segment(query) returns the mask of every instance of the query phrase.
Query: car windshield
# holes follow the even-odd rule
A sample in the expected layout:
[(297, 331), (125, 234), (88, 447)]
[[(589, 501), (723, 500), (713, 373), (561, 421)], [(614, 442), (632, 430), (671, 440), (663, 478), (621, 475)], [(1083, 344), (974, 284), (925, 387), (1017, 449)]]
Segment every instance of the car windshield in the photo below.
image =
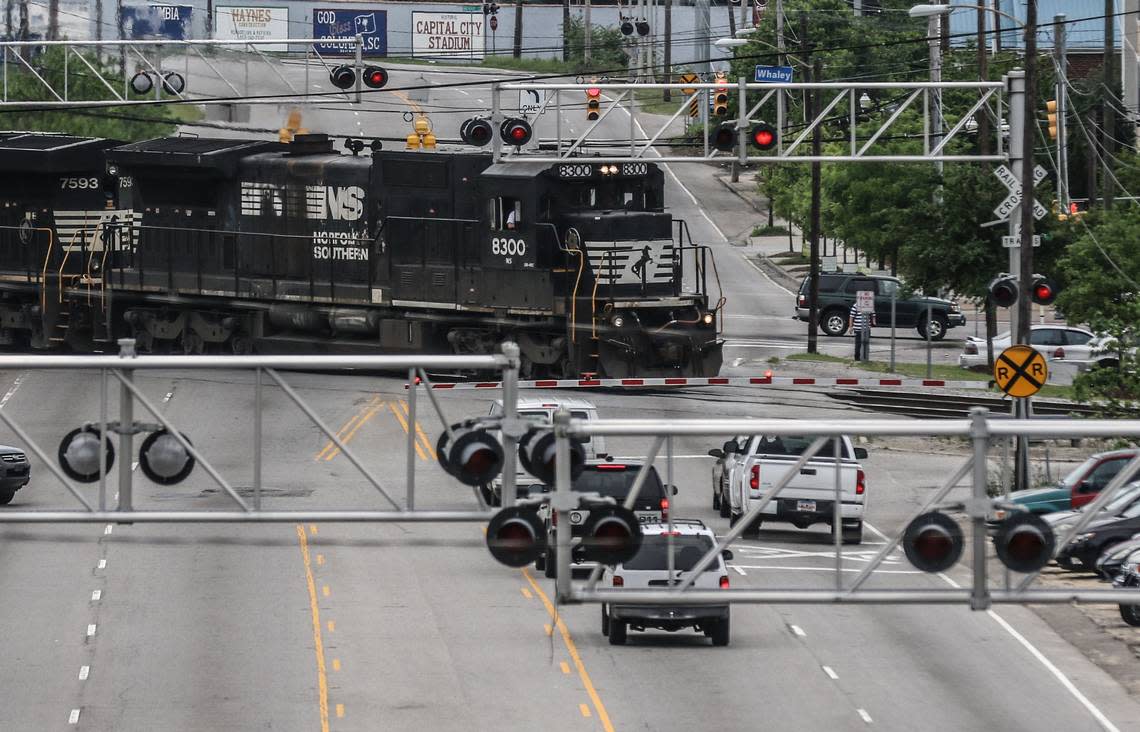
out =
[(1140, 502), (1138, 502), (1121, 511), (1118, 518), (1127, 519), (1140, 517)]
[[(807, 450), (814, 441), (814, 437), (791, 435), (781, 436), (763, 436), (756, 444), (754, 453), (775, 456), (800, 456)], [(821, 458), (833, 457), (832, 447), (828, 445), (821, 449), (816, 456)], [(841, 454), (844, 459), (851, 459), (851, 455), (846, 443), (841, 441), (842, 449)]]
[[(620, 501), (625, 499), (640, 469), (637, 465), (622, 466), (614, 464), (608, 464), (593, 468), (588, 468), (573, 482), (572, 489), (576, 492), (596, 492), (603, 496), (608, 496)], [(639, 498), (658, 499), (664, 495), (662, 484), (655, 468), (650, 468), (646, 481), (639, 493)]]
[(1090, 467), (1097, 463), (1097, 459), (1093, 457), (1087, 460), (1068, 474), (1060, 481), (1059, 486), (1066, 488), (1070, 488), (1078, 482), (1083, 477)]
[[(639, 552), (630, 560), (623, 565), (624, 569), (646, 571), (668, 569), (668, 536), (662, 535), (644, 536)], [(675, 569), (681, 572), (691, 571), (706, 552), (713, 548), (712, 540), (707, 535), (673, 535), (673, 542)], [(704, 571), (713, 571), (719, 569), (717, 562), (713, 562)]]

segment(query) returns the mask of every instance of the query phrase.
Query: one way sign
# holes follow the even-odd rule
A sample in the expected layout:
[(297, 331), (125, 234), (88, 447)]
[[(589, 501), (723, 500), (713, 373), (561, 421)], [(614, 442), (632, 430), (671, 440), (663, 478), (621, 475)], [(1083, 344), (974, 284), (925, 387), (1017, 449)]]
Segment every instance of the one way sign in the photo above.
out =
[[(1006, 220), (1020, 204), (1023, 198), (1020, 182), (1007, 166), (1001, 165), (996, 168), (994, 173), (1003, 184), (1009, 189), (1010, 193), (993, 211), (999, 220)], [(1034, 198), (1034, 217), (1039, 220), (1048, 213), (1046, 208)], [(1042, 166), (1038, 165), (1034, 169), (1034, 185), (1040, 183), (1048, 174)]]

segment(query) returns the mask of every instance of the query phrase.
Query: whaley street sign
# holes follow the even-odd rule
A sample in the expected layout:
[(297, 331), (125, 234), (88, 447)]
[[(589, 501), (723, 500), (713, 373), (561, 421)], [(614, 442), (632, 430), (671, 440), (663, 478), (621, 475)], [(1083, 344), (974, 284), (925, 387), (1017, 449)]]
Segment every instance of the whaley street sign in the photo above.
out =
[(756, 65), (755, 70), (755, 82), (760, 83), (791, 83), (793, 79), (793, 68), (789, 66), (774, 66)]
[[(1023, 197), (1020, 183), (1007, 166), (1002, 165), (995, 168), (994, 173), (1003, 184), (1009, 189), (1010, 193), (993, 211), (999, 220), (1006, 220), (1020, 204)], [(1039, 220), (1048, 213), (1045, 207), (1034, 198), (1034, 217)], [(1048, 174), (1042, 166), (1038, 165), (1034, 169), (1034, 185), (1040, 183)]]

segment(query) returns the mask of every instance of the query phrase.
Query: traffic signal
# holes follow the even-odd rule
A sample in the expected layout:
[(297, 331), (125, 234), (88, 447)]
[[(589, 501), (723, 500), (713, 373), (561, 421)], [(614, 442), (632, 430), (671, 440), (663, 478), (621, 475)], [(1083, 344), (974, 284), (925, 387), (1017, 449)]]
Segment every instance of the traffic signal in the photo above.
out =
[(714, 116), (723, 116), (728, 114), (728, 89), (726, 77), (721, 73), (716, 75), (715, 82), (717, 85), (714, 90), (713, 109)]
[(1034, 274), (1031, 289), (1032, 302), (1041, 305), (1049, 305), (1053, 303), (1057, 297), (1058, 289), (1055, 283), (1049, 278), (1043, 275), (1038, 274)]
[(534, 506), (512, 506), (499, 511), (488, 524), (486, 535), (487, 546), (493, 557), (502, 564), (512, 567), (523, 567), (531, 563), (546, 551), (546, 532)]
[(461, 138), (465, 144), (480, 147), (487, 144), (491, 141), (493, 134), (492, 126), (486, 119), (480, 118), (470, 118), (464, 122), (461, 126), (460, 132)]
[(1016, 303), (1019, 295), (1019, 290), (1016, 278), (1007, 273), (1003, 273), (990, 282), (988, 289), (989, 294), (995, 304), (999, 307), (1011, 307)]
[(649, 23), (644, 19), (642, 19), (637, 21), (635, 25), (638, 35), (643, 37), (649, 35), (650, 29)]
[(945, 514), (938, 512), (929, 512), (916, 517), (907, 527), (902, 540), (904, 551), (909, 561), (919, 570), (931, 573), (943, 572), (953, 566), (961, 556), (964, 544), (961, 529), (955, 521)]
[(102, 435), (99, 429), (93, 425), (74, 429), (63, 438), (58, 449), (58, 461), (64, 473), (77, 482), (89, 483), (99, 480), (100, 470), (99, 443), (104, 443), (106, 453), (105, 462), (106, 471), (110, 471), (115, 462), (115, 451), (112, 443)]
[(776, 131), (774, 127), (769, 124), (764, 122), (760, 122), (751, 128), (750, 139), (752, 144), (762, 151), (766, 151), (771, 149), (775, 146), (777, 139)]
[(634, 512), (619, 505), (591, 505), (589, 516), (583, 528), (579, 553), (584, 560), (611, 566), (632, 559), (641, 546), (642, 536), (640, 522)]
[[(553, 431), (535, 429), (525, 434), (519, 443), (519, 463), (522, 468), (545, 484), (554, 486), (556, 474), (556, 440)], [(583, 472), (586, 456), (582, 444), (576, 440), (570, 440), (570, 474), (573, 481)]]
[(1049, 138), (1054, 140), (1057, 139), (1058, 129), (1057, 100), (1049, 100), (1046, 102), (1048, 129)]
[(591, 87), (586, 90), (587, 106), (587, 120), (592, 121), (597, 120), (600, 115), (600, 100), (601, 90), (597, 87)]
[(437, 460), (444, 470), (465, 485), (477, 486), (490, 483), (501, 472), (503, 465), (503, 454), (502, 447), (498, 440), (484, 428), (458, 424), (452, 426), (450, 434), (445, 431), (437, 442)]
[(355, 84), (356, 80), (355, 69), (350, 65), (342, 65), (334, 68), (330, 73), (330, 82), (336, 87), (343, 90), (351, 89)]
[(374, 89), (378, 89), (384, 87), (388, 81), (388, 74), (386, 70), (381, 67), (375, 66), (367, 66), (363, 72), (362, 79), (365, 86)]
[(1016, 511), (1002, 522), (993, 538), (994, 545), (999, 559), (1011, 570), (1021, 573), (1028, 573), (1037, 571), (1046, 565), (1052, 558), (1055, 545), (1055, 537), (1051, 527), (1039, 515), (1024, 511)]
[(516, 146), (521, 146), (526, 144), (531, 140), (532, 134), (532, 129), (529, 123), (525, 119), (515, 118), (508, 118), (502, 124), (500, 128), (500, 134), (501, 138), (505, 143)]
[(620, 27), (621, 33), (626, 36), (631, 36), (634, 32), (634, 26), (632, 22), (629, 18), (623, 18)]
[(735, 146), (737, 135), (736, 125), (732, 122), (722, 122), (713, 130), (709, 138), (709, 144), (717, 150), (726, 152), (732, 150)]

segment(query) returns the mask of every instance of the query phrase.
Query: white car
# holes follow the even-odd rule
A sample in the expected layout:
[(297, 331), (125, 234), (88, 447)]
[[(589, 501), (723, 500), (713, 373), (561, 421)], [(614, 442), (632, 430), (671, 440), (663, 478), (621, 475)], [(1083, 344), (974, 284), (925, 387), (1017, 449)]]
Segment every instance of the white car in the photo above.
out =
[(708, 455), (716, 459), (712, 469), (712, 508), (717, 510), (722, 518), (730, 518), (730, 506), (728, 498), (728, 487), (731, 476), (740, 457), (739, 446), (746, 444), (749, 437), (745, 435), (738, 435), (724, 443), (723, 447), (709, 450)]
[(1134, 359), (1136, 355), (1137, 347), (1134, 340), (1132, 345), (1122, 349), (1117, 338), (1107, 335), (1100, 335), (1088, 342), (1088, 353), (1085, 357), (1077, 356), (1070, 357), (1065, 360), (1074, 363), (1083, 371), (1095, 368), (1117, 368), (1120, 364), (1120, 357), (1122, 352)]
[[(602, 583), (618, 588), (643, 589), (668, 587), (682, 582), (705, 554), (716, 546), (716, 536), (698, 519), (674, 519), (670, 534), (670, 524), (662, 522), (642, 524), (643, 539), (638, 553), (627, 562), (606, 568), (602, 576)], [(670, 632), (692, 627), (711, 638), (713, 646), (728, 646), (730, 634), (730, 605), (686, 605), (670, 606), (611, 603), (602, 605), (602, 634), (608, 636), (611, 645), (622, 645), (626, 643), (628, 630), (660, 629)], [(728, 589), (730, 580), (724, 561), (733, 557), (726, 549), (698, 576), (693, 585), (697, 589)], [(674, 575), (669, 575), (668, 558), (670, 544), (674, 553)]]
[[(1093, 333), (1087, 329), (1072, 326), (1050, 325), (1033, 325), (1030, 334), (1030, 345), (1043, 355), (1049, 361), (1058, 360), (1082, 362), (1089, 359), (1095, 345)], [(969, 336), (959, 357), (959, 367), (970, 369), (987, 367), (986, 342), (984, 337)], [(1013, 344), (1009, 331), (995, 336), (993, 343), (994, 358), (1003, 350)]]

